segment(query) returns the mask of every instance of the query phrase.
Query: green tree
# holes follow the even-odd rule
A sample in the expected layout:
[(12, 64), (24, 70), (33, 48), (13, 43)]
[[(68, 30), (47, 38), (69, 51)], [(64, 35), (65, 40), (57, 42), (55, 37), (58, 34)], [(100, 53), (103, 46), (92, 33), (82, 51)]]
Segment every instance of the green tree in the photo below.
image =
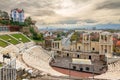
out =
[(30, 26), (32, 23), (32, 18), (31, 17), (27, 17), (25, 20), (25, 24), (26, 26)]
[(43, 34), (41, 33), (38, 34), (37, 31), (36, 33), (33, 27), (30, 27), (30, 31), (32, 35), (32, 38), (35, 40), (43, 40)]
[(33, 27), (31, 27), (29, 28), (31, 33), (34, 34), (35, 32)]
[(43, 33), (42, 35), (41, 33), (37, 35), (38, 40), (43, 40)]
[(71, 37), (70, 41), (72, 42), (73, 41), (77, 41), (79, 39), (79, 35), (76, 31)]
[(7, 12), (3, 11), (1, 17), (4, 18), (9, 19), (9, 16)]
[(3, 18), (9, 19), (9, 14), (7, 12), (3, 11), (0, 10), (0, 17)]
[(60, 38), (60, 34), (57, 34), (57, 38)]
[[(3, 11), (0, 10), (0, 17), (4, 19), (9, 19), (9, 16), (7, 12)], [(0, 23), (4, 25), (8, 25), (9, 24), (9, 20), (0, 20)]]

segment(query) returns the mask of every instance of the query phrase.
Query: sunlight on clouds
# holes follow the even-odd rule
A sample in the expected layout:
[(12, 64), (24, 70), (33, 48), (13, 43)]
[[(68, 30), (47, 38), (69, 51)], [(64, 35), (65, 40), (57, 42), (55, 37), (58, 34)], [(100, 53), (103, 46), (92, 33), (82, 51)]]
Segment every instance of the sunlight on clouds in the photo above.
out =
[[(65, 24), (74, 24), (72, 23), (79, 25), (88, 25), (103, 24), (112, 23), (119, 24), (120, 22), (120, 4), (119, 6), (120, 0), (10, 0), (8, 1), (4, 0), (0, 0), (1, 1), (0, 5), (0, 9), (3, 10), (4, 10), (10, 13), (10, 10), (16, 8), (23, 8), (25, 12), (25, 17), (30, 16), (35, 20), (37, 20), (37, 24)], [(92, 22), (89, 22), (90, 21)]]
[(62, 0), (61, 6), (62, 8), (61, 9), (57, 9), (55, 12), (60, 15), (65, 16), (72, 16), (70, 15), (76, 13), (75, 6), (71, 0)]

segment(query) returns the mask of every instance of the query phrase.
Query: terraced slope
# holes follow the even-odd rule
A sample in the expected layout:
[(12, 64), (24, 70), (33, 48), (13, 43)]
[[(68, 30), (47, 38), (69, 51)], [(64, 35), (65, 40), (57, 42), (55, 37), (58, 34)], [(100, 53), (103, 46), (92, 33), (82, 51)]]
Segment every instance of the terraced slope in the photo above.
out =
[(48, 53), (48, 52), (44, 50), (41, 46), (34, 46), (26, 50), (26, 54), (25, 52), (22, 57), (26, 64), (27, 64), (32, 67), (42, 71), (46, 73), (48, 73), (52, 75), (59, 76), (66, 76), (63, 74), (58, 72), (51, 68), (50, 64), (49, 66), (49, 62), (51, 58), (51, 57)]
[(0, 47), (6, 47), (8, 44), (5, 42), (1, 40), (0, 41)]
[(11, 34), (11, 36), (12, 36), (19, 40), (20, 40), (20, 38), (23, 43), (30, 42), (30, 40), (26, 37), (21, 34)]
[(17, 41), (17, 40), (13, 38), (8, 35), (1, 35), (0, 38), (6, 41), (8, 41), (13, 44), (14, 44), (14, 45), (19, 43), (19, 41)]

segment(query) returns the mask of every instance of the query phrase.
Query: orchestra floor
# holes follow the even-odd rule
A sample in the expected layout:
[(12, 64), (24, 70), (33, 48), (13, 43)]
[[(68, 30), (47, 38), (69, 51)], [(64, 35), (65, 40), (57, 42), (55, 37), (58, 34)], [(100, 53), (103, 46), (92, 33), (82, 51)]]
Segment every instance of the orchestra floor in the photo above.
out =
[(86, 78), (95, 76), (97, 74), (83, 72), (75, 71), (61, 68), (56, 67), (52, 67), (53, 69), (61, 73), (69, 75), (73, 77), (75, 77)]

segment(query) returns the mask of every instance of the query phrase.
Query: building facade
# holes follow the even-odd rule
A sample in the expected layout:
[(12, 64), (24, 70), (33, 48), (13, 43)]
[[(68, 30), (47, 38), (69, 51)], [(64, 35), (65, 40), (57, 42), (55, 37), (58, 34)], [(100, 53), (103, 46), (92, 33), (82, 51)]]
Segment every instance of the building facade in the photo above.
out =
[[(60, 51), (61, 49), (61, 52), (63, 55), (64, 53), (62, 53), (63, 52), (65, 52), (65, 53), (65, 54), (69, 55), (71, 55), (71, 52), (84, 53), (89, 53), (89, 54), (93, 53), (101, 55), (106, 55), (108, 58), (108, 55), (112, 57), (113, 51), (113, 37), (111, 33), (107, 32), (103, 32), (99, 33), (99, 36), (97, 38), (99, 39), (97, 41), (93, 41), (92, 42), (90, 33), (83, 33), (83, 37), (82, 35), (83, 39), (82, 37), (82, 42), (75, 42), (77, 41), (73, 42), (75, 41), (71, 42), (71, 43), (68, 50), (67, 50), (62, 49), (65, 47), (61, 47), (60, 49), (56, 49), (57, 50), (59, 50)], [(52, 45), (52, 50), (55, 50), (55, 49), (54, 45), (53, 47)], [(60, 45), (62, 44), (58, 43), (56, 44)], [(53, 41), (53, 43), (55, 42), (57, 41)], [(68, 52), (66, 54), (66, 51)], [(71, 57), (73, 57), (72, 55)]]
[(60, 41), (52, 41), (52, 50), (57, 51), (61, 51), (62, 49), (62, 42)]
[(0, 26), (0, 32), (6, 32), (10, 31), (9, 26)]
[(111, 57), (113, 52), (113, 37), (111, 33), (107, 32), (104, 32), (100, 34), (99, 45), (99, 54), (106, 55), (107, 57)]
[(90, 48), (91, 50), (90, 41), (90, 34), (88, 33), (84, 33), (83, 36), (83, 43), (82, 41), (83, 45), (83, 52), (90, 52), (91, 51)]
[(24, 10), (22, 8), (22, 10), (17, 8), (12, 10), (11, 11), (11, 15), (10, 15), (12, 20), (15, 22), (24, 22), (25, 18), (24, 17)]
[[(52, 48), (53, 51), (56, 50), (56, 52), (59, 51), (58, 56), (58, 61), (57, 59), (55, 63), (53, 63), (53, 66), (64, 68), (68, 68), (69, 70), (69, 68), (74, 70), (86, 72), (91, 72), (89, 73), (93, 72), (99, 74), (104, 73), (107, 69), (107, 62), (106, 57), (112, 57), (113, 51), (113, 38), (111, 33), (107, 32), (102, 32), (98, 33), (97, 36), (93, 36), (97, 34), (95, 33), (97, 32), (91, 34), (87, 32), (88, 33), (84, 33), (82, 34), (82, 38), (81, 40), (83, 41), (79, 42), (75, 41), (76, 42), (71, 42), (70, 46), (68, 50), (64, 50), (63, 47), (59, 49), (59, 47), (58, 47), (60, 43), (53, 41), (54, 42)], [(81, 64), (80, 63), (81, 61), (82, 63), (84, 59), (84, 61), (88, 60), (91, 61), (91, 64), (85, 64), (87, 63)], [(78, 59), (79, 63), (74, 63), (74, 61), (72, 64), (71, 59)], [(64, 62), (64, 61), (68, 61), (69, 62)], [(68, 64), (71, 63), (71, 65)], [(61, 60), (64, 59), (63, 61)]]

